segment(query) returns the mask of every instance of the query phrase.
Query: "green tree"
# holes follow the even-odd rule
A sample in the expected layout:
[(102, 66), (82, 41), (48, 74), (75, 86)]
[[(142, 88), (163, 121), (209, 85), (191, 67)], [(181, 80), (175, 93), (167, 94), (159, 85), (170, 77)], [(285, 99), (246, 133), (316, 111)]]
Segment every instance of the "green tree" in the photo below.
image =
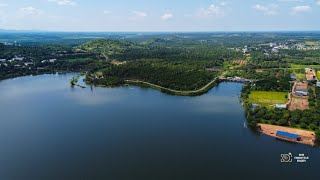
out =
[(320, 130), (317, 130), (315, 133), (316, 141), (320, 143)]
[(317, 129), (317, 125), (313, 123), (309, 125), (309, 128), (313, 130), (316, 130)]
[(286, 119), (283, 119), (279, 120), (277, 124), (281, 126), (288, 126), (289, 125), (287, 120)]
[(301, 128), (306, 129), (308, 128), (308, 125), (306, 123), (302, 122), (301, 121), (300, 126)]

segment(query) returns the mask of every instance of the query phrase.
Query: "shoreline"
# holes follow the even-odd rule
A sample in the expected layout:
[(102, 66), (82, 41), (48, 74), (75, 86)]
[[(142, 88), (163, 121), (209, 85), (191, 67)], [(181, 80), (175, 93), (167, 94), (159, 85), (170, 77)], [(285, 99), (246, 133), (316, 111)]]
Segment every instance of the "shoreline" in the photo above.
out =
[(109, 86), (97, 84), (93, 84), (88, 81), (87, 79), (86, 83), (90, 85), (93, 85), (99, 87), (116, 87), (126, 85), (134, 85), (136, 86), (149, 88), (160, 91), (163, 93), (171, 95), (180, 96), (200, 96), (205, 94), (211, 89), (221, 82), (245, 83), (253, 81), (251, 80), (240, 78), (226, 78), (221, 76), (217, 76), (207, 84), (200, 88), (201, 89), (193, 90), (177, 90), (168, 88), (161, 86), (148, 82), (140, 80), (135, 80), (131, 79), (124, 80), (125, 83), (121, 85), (113, 86)]
[[(281, 126), (272, 125), (268, 124), (263, 124), (259, 123), (258, 125), (260, 128), (258, 129), (260, 133), (276, 138), (282, 140), (290, 142), (308, 145), (313, 146), (317, 146), (319, 145), (315, 143), (315, 132), (299, 129)], [(282, 131), (290, 133), (300, 135), (298, 136), (302, 139), (298, 141), (293, 140), (289, 140), (278, 137), (276, 134), (277, 131)]]
[(217, 81), (219, 80), (219, 77), (217, 77), (215, 78), (203, 87), (197, 90), (184, 91), (176, 90), (168, 88), (163, 87), (158, 85), (143, 81), (137, 80), (125, 80), (125, 82), (131, 85), (137, 85), (139, 86), (151, 88), (162, 92), (167, 94), (181, 96), (197, 96), (202, 95), (206, 93), (215, 86), (217, 85)]

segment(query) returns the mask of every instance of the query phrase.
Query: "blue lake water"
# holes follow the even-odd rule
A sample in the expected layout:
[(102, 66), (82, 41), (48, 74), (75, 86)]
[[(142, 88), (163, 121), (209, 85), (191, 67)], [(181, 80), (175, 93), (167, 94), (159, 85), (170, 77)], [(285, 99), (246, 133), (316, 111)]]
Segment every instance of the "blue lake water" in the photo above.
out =
[[(69, 83), (74, 74), (50, 75), (30, 76), (0, 81), (0, 179), (8, 180), (85, 179), (125, 179), (149, 180), (154, 179), (244, 179), (297, 179), (302, 178), (306, 180), (320, 178), (320, 149), (298, 144), (293, 144), (277, 140), (271, 137), (260, 135), (245, 127), (244, 110), (239, 101), (239, 97), (242, 84), (234, 83), (221, 83), (204, 95), (196, 97), (183, 97), (167, 95), (155, 90), (132, 86), (116, 88), (107, 88), (89, 87), (84, 89), (77, 87), (71, 88)], [(306, 163), (280, 163), (280, 154), (290, 152), (295, 155), (303, 153), (310, 158)]]

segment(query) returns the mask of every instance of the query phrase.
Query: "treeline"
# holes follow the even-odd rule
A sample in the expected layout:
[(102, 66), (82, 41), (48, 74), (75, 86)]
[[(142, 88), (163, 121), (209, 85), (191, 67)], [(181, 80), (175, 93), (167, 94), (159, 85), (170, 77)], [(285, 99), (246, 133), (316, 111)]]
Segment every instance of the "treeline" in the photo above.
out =
[(303, 50), (291, 49), (289, 50), (282, 50), (281, 52), (284, 56), (285, 54), (285, 58), (288, 63), (300, 64), (307, 65), (319, 65), (320, 63), (320, 50)]
[(216, 66), (221, 66), (224, 60), (231, 59), (242, 58), (243, 54), (232, 50), (225, 49), (227, 48), (202, 46), (190, 48), (180, 47), (164, 47), (158, 46), (156, 47), (131, 47), (125, 50), (124, 50), (123, 54), (119, 54), (118, 56), (114, 56), (115, 59), (124, 60), (150, 59), (158, 59), (170, 61), (216, 61)]
[(259, 52), (255, 52), (251, 53), (251, 59), (247, 65), (242, 68), (253, 69), (259, 69), (276, 68), (287, 68), (291, 66), (284, 60), (284, 56), (280, 54), (271, 54), (267, 55)]
[(257, 107), (253, 110), (249, 110), (249, 116), (248, 121), (254, 121), (254, 123), (261, 123), (277, 125), (284, 126), (288, 126), (298, 128), (313, 130), (319, 130), (320, 118), (320, 110), (316, 109), (310, 109), (301, 111), (301, 110), (290, 111), (285, 109), (269, 109), (265, 107)]
[(73, 50), (69, 47), (63, 46), (51, 46), (53, 45), (47, 46), (7, 46), (0, 43), (0, 58), (3, 59), (10, 59), (14, 57), (15, 56), (32, 57), (35, 59), (40, 59), (43, 57), (52, 57), (55, 53), (64, 51), (66, 53), (71, 53), (72, 51)]
[(104, 68), (109, 67), (109, 65), (103, 62), (96, 60), (90, 59), (92, 60), (80, 61), (57, 61), (53, 63), (42, 63), (38, 65), (40, 66), (32, 66), (28, 68), (24, 68), (13, 66), (15, 65), (10, 64), (7, 66), (1, 66), (0, 71), (0, 80), (17, 77), (22, 76), (31, 75), (35, 75), (48, 73), (63, 72), (94, 72), (100, 69)]
[(0, 59), (5, 59), (9, 60), (15, 57), (16, 56), (25, 58), (25, 60), (31, 60), (35, 62), (36, 63), (40, 63), (42, 60), (55, 58), (57, 59), (76, 58), (81, 58), (86, 57), (95, 58), (95, 54), (85, 53), (78, 53), (73, 51), (72, 47), (67, 46), (55, 45), (32, 46), (7, 46), (0, 43)]
[(301, 50), (295, 49), (291, 49), (289, 50), (281, 50), (282, 54), (289, 56), (295, 57), (297, 58), (314, 57), (320, 57), (320, 50)]
[(144, 59), (159, 59), (169, 61), (184, 61), (182, 62), (191, 61), (215, 61), (217, 66), (221, 66), (224, 60), (229, 59), (243, 58), (243, 54), (239, 52), (218, 46), (197, 44), (189, 45), (173, 46), (173, 44), (167, 43), (163, 45), (155, 45), (152, 43), (138, 44), (130, 42), (124, 41), (118, 41), (106, 39), (99, 39), (84, 44), (75, 48), (80, 49), (90, 52), (98, 54), (103, 54), (103, 56), (107, 56), (107, 59), (114, 59), (122, 61), (126, 61)]

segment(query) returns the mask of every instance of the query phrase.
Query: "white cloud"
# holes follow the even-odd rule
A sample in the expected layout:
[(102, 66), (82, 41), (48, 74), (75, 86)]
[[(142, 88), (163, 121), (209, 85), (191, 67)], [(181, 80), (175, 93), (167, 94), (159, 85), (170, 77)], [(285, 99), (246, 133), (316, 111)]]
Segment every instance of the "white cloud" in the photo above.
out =
[(132, 21), (137, 21), (145, 19), (148, 15), (146, 12), (138, 11), (133, 11), (131, 12), (132, 14), (128, 19)]
[(320, 2), (319, 0), (316, 4), (319, 6), (320, 6)]
[(216, 4), (212, 4), (207, 8), (203, 8), (199, 10), (198, 15), (198, 16), (203, 17), (222, 17), (226, 15), (226, 3), (221, 3), (217, 5)]
[(20, 12), (21, 12), (26, 15), (39, 15), (43, 13), (42, 11), (38, 9), (31, 6), (26, 7), (20, 8)]
[(264, 13), (266, 15), (273, 15), (277, 14), (277, 11), (278, 5), (274, 4), (266, 5), (266, 6), (258, 4), (257, 4), (253, 6), (253, 10), (254, 9), (257, 11)]
[(133, 11), (131, 12), (135, 15), (133, 16), (140, 17), (147, 17), (147, 13), (140, 11)]
[(160, 17), (162, 18), (160, 19), (165, 20), (169, 20), (173, 18), (174, 17), (173, 14), (169, 13), (166, 13)]
[(104, 14), (111, 14), (112, 12), (108, 10), (104, 10), (103, 13)]
[(59, 5), (67, 5), (74, 6), (78, 4), (74, 1), (72, 0), (71, 0), (47, 0), (50, 2), (54, 2), (58, 4)]
[(300, 13), (307, 12), (311, 10), (311, 7), (307, 5), (302, 5), (304, 6), (296, 6), (292, 8), (292, 14), (294, 15)]

